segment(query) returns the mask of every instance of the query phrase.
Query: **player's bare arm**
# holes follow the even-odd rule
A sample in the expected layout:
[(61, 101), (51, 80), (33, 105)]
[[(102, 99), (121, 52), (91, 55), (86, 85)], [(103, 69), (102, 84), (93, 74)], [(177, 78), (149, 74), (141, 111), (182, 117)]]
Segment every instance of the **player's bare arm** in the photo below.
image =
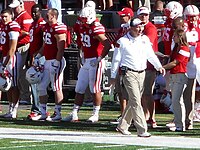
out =
[(64, 54), (64, 50), (66, 41), (66, 34), (56, 34), (55, 37), (57, 41), (57, 46), (58, 50), (56, 58), (56, 60), (60, 61), (62, 58)]
[(104, 48), (102, 52), (101, 57), (104, 58), (108, 53), (111, 48), (111, 45), (109, 41), (105, 35), (106, 34), (100, 34), (94, 37), (95, 38), (97, 39), (103, 44)]
[(163, 68), (168, 69), (170, 69), (178, 65), (176, 64), (179, 64), (179, 61), (177, 60), (175, 60), (163, 66)]
[(9, 40), (9, 44), (10, 48), (8, 52), (7, 56), (3, 64), (3, 66), (6, 66), (8, 63), (11, 57), (12, 58), (14, 55), (16, 50), (17, 44), (17, 40)]

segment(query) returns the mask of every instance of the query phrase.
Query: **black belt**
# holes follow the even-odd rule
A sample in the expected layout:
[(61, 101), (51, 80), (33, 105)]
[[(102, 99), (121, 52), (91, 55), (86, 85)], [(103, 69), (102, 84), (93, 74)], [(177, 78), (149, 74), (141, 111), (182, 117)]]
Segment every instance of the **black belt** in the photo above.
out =
[(139, 70), (141, 71), (131, 69), (129, 68), (126, 69), (129, 71), (140, 73), (144, 72), (146, 70)]

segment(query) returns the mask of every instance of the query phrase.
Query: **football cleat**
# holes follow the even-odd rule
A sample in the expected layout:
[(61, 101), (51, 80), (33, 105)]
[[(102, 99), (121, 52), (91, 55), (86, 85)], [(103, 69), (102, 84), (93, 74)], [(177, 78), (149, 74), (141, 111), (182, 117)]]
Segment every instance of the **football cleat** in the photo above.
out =
[(47, 117), (47, 119), (45, 120), (52, 122), (60, 122), (62, 119), (61, 115), (57, 115), (55, 111), (54, 113), (51, 117)]
[(38, 121), (41, 120), (42, 121), (46, 120), (48, 116), (45, 114), (46, 115), (38, 114), (36, 116), (32, 117), (33, 122), (34, 121)]
[(86, 121), (90, 122), (95, 123), (93, 122), (98, 122), (99, 118), (99, 116), (97, 115), (93, 115)]
[(7, 114), (0, 115), (0, 118), (12, 119), (16, 119), (17, 117), (17, 115), (16, 114), (6, 113)]
[(78, 116), (71, 113), (70, 115), (62, 119), (62, 121), (67, 122), (77, 122), (78, 120)]

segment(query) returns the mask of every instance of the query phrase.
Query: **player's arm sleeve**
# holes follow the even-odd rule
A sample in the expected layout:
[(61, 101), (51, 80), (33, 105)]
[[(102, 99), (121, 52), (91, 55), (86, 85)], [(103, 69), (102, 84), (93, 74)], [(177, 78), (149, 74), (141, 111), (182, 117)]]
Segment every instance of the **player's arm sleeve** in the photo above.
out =
[(119, 68), (121, 62), (122, 54), (123, 51), (121, 45), (118, 43), (120, 43), (119, 40), (116, 44), (115, 49), (113, 55), (112, 61), (111, 72), (111, 78), (115, 79)]

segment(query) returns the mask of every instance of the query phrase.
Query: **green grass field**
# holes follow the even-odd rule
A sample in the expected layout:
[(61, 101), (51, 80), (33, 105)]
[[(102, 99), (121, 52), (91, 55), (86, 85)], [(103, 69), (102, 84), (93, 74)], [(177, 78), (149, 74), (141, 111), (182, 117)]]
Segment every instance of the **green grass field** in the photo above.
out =
[[(92, 107), (86, 106), (82, 107), (79, 113), (79, 117), (80, 121), (75, 123), (59, 122), (51, 122), (31, 121), (27, 120), (27, 116), (30, 112), (30, 105), (20, 105), (18, 112), (18, 118), (15, 120), (0, 119), (0, 127), (11, 128), (34, 129), (38, 129), (66, 131), (82, 131), (93, 132), (116, 133), (115, 129), (116, 125), (109, 123), (118, 117), (119, 113), (119, 104), (112, 102), (106, 101), (102, 106), (100, 114), (100, 121), (97, 123), (89, 123), (85, 121), (90, 117), (92, 111)], [(3, 149), (19, 149), (43, 150), (46, 149), (72, 149), (76, 150), (105, 149), (144, 149), (170, 149), (161, 147), (159, 148), (137, 146), (117, 145), (102, 144), (82, 143), (76, 143), (44, 141), (37, 141), (12, 139), (0, 139), (0, 150)], [(166, 123), (173, 119), (173, 114), (156, 114), (156, 118), (158, 126), (158, 128), (154, 129), (150, 129), (148, 130), (152, 135), (157, 136), (155, 135), (164, 136), (170, 136), (189, 137), (200, 138), (200, 123), (194, 123), (194, 130), (183, 132), (170, 132), (165, 126)], [(73, 105), (72, 103), (68, 103), (63, 105), (62, 112), (62, 116), (66, 116), (71, 110)], [(53, 111), (53, 104), (49, 104), (48, 110), (51, 114)], [(136, 134), (136, 130), (134, 127), (130, 127), (131, 134)], [(7, 112), (7, 104), (3, 104), (3, 113)]]

